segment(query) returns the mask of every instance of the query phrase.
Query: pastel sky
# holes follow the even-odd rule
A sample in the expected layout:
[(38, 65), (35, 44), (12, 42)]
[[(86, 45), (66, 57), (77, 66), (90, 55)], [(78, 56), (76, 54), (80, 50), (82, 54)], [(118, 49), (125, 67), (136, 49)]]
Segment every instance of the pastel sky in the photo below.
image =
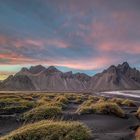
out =
[(0, 3), (0, 73), (12, 73), (18, 71), (21, 67), (41, 64), (46, 66), (53, 65), (57, 66), (64, 71), (73, 70), (74, 72), (78, 71), (85, 72), (91, 75), (106, 68), (112, 64), (122, 63), (124, 61), (128, 61), (133, 67), (140, 68), (140, 0), (1, 0)]

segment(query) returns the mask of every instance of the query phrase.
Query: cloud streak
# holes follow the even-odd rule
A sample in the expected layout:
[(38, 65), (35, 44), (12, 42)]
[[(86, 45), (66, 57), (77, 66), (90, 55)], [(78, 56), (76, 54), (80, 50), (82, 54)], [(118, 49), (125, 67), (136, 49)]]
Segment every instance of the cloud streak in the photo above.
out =
[(85, 2), (84, 0), (73, 0), (69, 1), (61, 0), (58, 3), (58, 0), (21, 0), (1, 0), (0, 7), (0, 65), (25, 65), (38, 64), (62, 66), (74, 69), (83, 70), (99, 70), (113, 64), (120, 63), (127, 60), (132, 65), (136, 67), (140, 66), (140, 61), (139, 57), (140, 51), (140, 19), (139, 0), (105, 0), (89, 0)]

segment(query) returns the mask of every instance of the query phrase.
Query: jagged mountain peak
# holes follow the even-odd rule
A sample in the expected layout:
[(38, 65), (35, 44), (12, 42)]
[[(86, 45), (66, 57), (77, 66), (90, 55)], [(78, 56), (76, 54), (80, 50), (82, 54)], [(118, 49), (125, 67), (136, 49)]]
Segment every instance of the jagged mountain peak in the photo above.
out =
[(124, 63), (117, 65), (119, 66), (112, 65), (107, 69), (103, 71), (105, 72), (112, 73), (116, 73), (118, 71), (125, 73), (129, 68), (130, 70), (130, 67), (128, 63), (129, 62), (122, 62)]
[(3, 81), (0, 85), (0, 90), (8, 89), (13, 90), (36, 90), (57, 91), (77, 91), (88, 90), (86, 91), (92, 90), (96, 91), (113, 90), (135, 89), (140, 89), (140, 71), (134, 68), (131, 68), (127, 62), (123, 62), (125, 63), (120, 64), (117, 66), (112, 65), (107, 69), (102, 72), (91, 77), (83, 73), (77, 73), (73, 74), (72, 71), (68, 72), (64, 72), (59, 71), (56, 67), (52, 66), (46, 68), (41, 65), (33, 66), (30, 68), (22, 68), (20, 72), (19, 72), (13, 76), (10, 77)]
[(24, 67), (20, 70), (23, 72), (25, 72), (29, 71), (28, 68)]
[(31, 66), (29, 70), (31, 73), (36, 74), (41, 72), (47, 69), (43, 66), (41, 65), (37, 65), (35, 66)]
[(76, 77), (77, 78), (80, 80), (84, 81), (88, 81), (92, 78), (90, 76), (84, 73), (78, 73), (80, 72), (74, 74)]
[(120, 67), (130, 67), (128, 62), (123, 62), (123, 63), (118, 65), (117, 67), (119, 68)]
[(51, 73), (60, 72), (55, 66), (49, 66), (46, 70), (46, 71)]
[(129, 64), (126, 60), (126, 62), (123, 62), (122, 65), (125, 66), (129, 66)]
[(22, 69), (14, 75), (25, 75), (30, 73), (29, 69), (25, 67), (22, 67), (24, 68), (20, 68)]
[(128, 63), (129, 62), (125, 62), (121, 64), (119, 64), (117, 68), (122, 72), (125, 73), (129, 68), (130, 70), (130, 67)]
[(131, 68), (127, 62), (123, 62), (125, 63), (120, 64), (117, 66), (111, 65), (108, 69), (103, 71), (103, 72), (92, 77), (92, 79), (89, 84), (91, 89), (96, 90), (116, 90), (133, 89), (140, 89), (140, 72), (135, 69)]
[(114, 72), (116, 72), (117, 67), (114, 65), (112, 65), (105, 71), (113, 73)]
[(74, 73), (72, 71), (68, 71), (68, 72), (63, 73), (66, 75), (72, 75)]

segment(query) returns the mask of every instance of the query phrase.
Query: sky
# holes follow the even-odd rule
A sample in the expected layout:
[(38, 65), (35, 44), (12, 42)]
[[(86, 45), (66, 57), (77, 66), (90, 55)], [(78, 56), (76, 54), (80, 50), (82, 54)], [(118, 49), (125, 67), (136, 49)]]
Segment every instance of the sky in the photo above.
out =
[(63, 71), (67, 71), (71, 70), (75, 72), (79, 71), (92, 75), (108, 67), (113, 64), (118, 64), (126, 61), (133, 67), (140, 69), (140, 0), (1, 0), (0, 3), (0, 76), (17, 72), (22, 67), (29, 67), (32, 65), (36, 65), (41, 64), (45, 66), (55, 65), (56, 66)]

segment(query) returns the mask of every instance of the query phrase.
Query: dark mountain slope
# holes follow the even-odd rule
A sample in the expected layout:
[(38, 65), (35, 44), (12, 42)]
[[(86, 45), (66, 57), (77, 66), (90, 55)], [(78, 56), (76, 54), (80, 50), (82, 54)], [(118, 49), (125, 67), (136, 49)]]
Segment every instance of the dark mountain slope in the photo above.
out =
[(24, 75), (18, 75), (14, 76), (10, 76), (5, 80), (1, 83), (0, 88), (2, 90), (18, 90), (16, 91), (25, 90), (35, 90), (35, 88), (31, 80), (28, 76)]
[(140, 72), (134, 68), (131, 68), (127, 62), (124, 62), (123, 64), (116, 66), (113, 65), (108, 68), (108, 69), (103, 71), (103, 72), (92, 77), (89, 83), (89, 89), (94, 90), (102, 91), (105, 90), (117, 90), (134, 89), (140, 89)]
[[(3, 82), (0, 89), (13, 90), (35, 90), (44, 91), (42, 90), (51, 91), (82, 91), (87, 89), (88, 81), (89, 83), (90, 77), (88, 76), (89, 75), (77, 73), (79, 74), (73, 74), (72, 72), (68, 72), (64, 73), (60, 71), (56, 68), (53, 66), (46, 68), (40, 65), (35, 66), (30, 68), (31, 69), (23, 68), (14, 76), (12, 76), (4, 81)], [(27, 81), (24, 83), (25, 79)]]
[(83, 73), (78, 73), (74, 74), (70, 71), (71, 72), (62, 72), (53, 66), (46, 68), (40, 65), (34, 66), (28, 69), (29, 68), (22, 68), (18, 73), (13, 76), (9, 77), (0, 84), (0, 90), (29, 90), (50, 91), (94, 91), (115, 90), (136, 89), (140, 89), (140, 72), (134, 68), (131, 68), (127, 62), (124, 62), (124, 63), (117, 66), (111, 65), (108, 69), (103, 71), (103, 72), (91, 77)]

